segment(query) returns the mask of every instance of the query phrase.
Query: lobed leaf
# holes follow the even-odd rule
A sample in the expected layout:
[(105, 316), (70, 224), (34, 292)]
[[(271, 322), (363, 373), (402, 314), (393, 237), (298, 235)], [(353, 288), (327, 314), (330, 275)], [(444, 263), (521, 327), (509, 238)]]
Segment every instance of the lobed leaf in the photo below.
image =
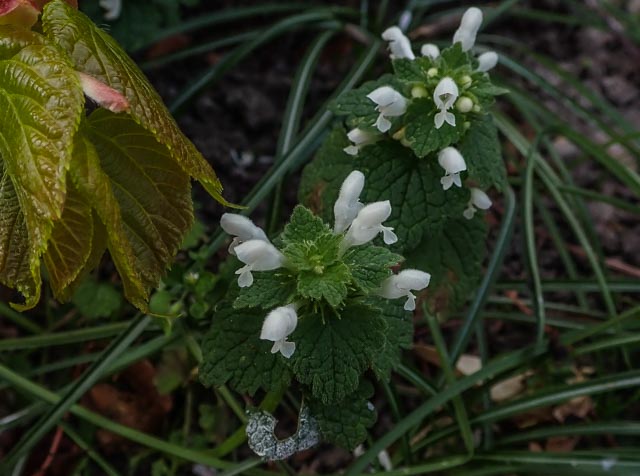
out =
[(296, 291), (296, 282), (292, 276), (285, 270), (280, 269), (273, 272), (263, 272), (255, 273), (253, 283), (250, 287), (240, 288), (238, 297), (234, 300), (233, 305), (235, 309), (240, 309), (249, 307), (267, 309), (269, 310), (284, 305), (289, 304)]
[(458, 147), (460, 152), (463, 156), (467, 165), (469, 177), (478, 183), (481, 188), (486, 189), (494, 185), (501, 192), (507, 185), (507, 177), (496, 126), (495, 126), (491, 115), (484, 115), (473, 121), (468, 132)]
[(456, 143), (465, 135), (464, 116), (455, 109), (451, 109), (449, 112), (453, 113), (456, 119), (456, 125), (452, 126), (447, 123), (443, 124), (438, 130), (435, 126), (434, 117), (438, 111), (435, 107), (432, 98), (416, 98), (410, 104), (404, 117), (406, 123), (405, 134), (405, 141), (418, 157), (422, 158), (432, 153), (440, 151), (446, 147)]
[(383, 280), (391, 275), (391, 268), (403, 261), (403, 257), (390, 251), (386, 247), (372, 246), (360, 246), (351, 248), (345, 255), (344, 260), (349, 267), (355, 284), (363, 292), (368, 293), (379, 288)]

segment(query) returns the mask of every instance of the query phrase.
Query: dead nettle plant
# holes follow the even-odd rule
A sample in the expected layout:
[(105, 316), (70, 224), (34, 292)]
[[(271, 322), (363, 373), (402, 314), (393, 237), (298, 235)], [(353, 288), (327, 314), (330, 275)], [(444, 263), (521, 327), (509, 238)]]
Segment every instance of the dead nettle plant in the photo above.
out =
[(415, 55), (408, 39), (398, 27), (390, 27), (381, 36), (388, 42), (394, 72), (340, 96), (331, 107), (340, 120), (303, 174), (297, 206), (283, 232), (272, 240), (248, 218), (234, 214), (223, 214), (221, 226), (233, 239), (228, 251), (238, 262), (237, 279), (214, 313), (212, 327), (202, 344), (204, 360), (199, 370), (202, 383), (212, 386), (228, 384), (238, 392), (254, 395), (259, 389), (278, 395), (293, 386), (303, 397), (297, 434), (280, 441), (274, 434), (276, 419), (265, 411), (251, 411), (247, 431), (249, 443), (257, 454), (268, 459), (283, 459), (322, 440), (352, 449), (367, 438), (367, 429), (376, 421), (376, 412), (369, 400), (373, 392), (371, 377), (385, 382), (400, 362), (401, 350), (411, 347), (416, 294), (430, 287), (425, 301), (429, 309), (458, 306), (469, 295), (480, 278), (487, 232), (482, 212), (492, 206), (486, 190), (506, 187), (506, 175), (495, 125), (489, 112), (495, 96), (505, 92), (491, 83), (488, 72), (499, 60), (493, 51), (475, 57), (471, 51), (483, 17), (479, 8), (467, 10), (450, 46), (442, 51), (433, 44), (422, 45), (420, 57)]
[(224, 203), (221, 186), (212, 168), (180, 130), (156, 92), (135, 64), (112, 38), (77, 10), (76, 6), (61, 0), (34, 2), (27, 0), (1, 0), (0, 7), (0, 282), (22, 294), (23, 301), (12, 305), (21, 311), (36, 306), (40, 296), (42, 262), (55, 297), (67, 301), (83, 277), (97, 265), (107, 249), (122, 279), (125, 297), (139, 309), (146, 311), (150, 291), (155, 288), (174, 257), (193, 220), (190, 178), (198, 180), (215, 199)]

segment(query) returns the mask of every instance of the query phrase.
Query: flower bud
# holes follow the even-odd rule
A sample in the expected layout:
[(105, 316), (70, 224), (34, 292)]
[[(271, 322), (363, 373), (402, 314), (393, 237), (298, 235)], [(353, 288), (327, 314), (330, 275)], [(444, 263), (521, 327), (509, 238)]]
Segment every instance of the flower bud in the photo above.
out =
[(356, 246), (364, 244), (372, 240), (381, 232), (383, 233), (383, 239), (386, 244), (392, 244), (397, 242), (397, 236), (392, 232), (393, 228), (383, 226), (381, 223), (388, 219), (391, 213), (391, 206), (389, 200), (386, 201), (374, 202), (363, 207), (358, 213), (356, 217), (353, 221), (343, 241), (343, 247), (347, 248), (351, 246)]
[(490, 70), (496, 66), (499, 58), (497, 53), (493, 52), (494, 51), (490, 51), (480, 55), (478, 58), (479, 65), (476, 71), (482, 72), (486, 72)]
[(438, 46), (434, 44), (424, 44), (421, 48), (421, 52), (422, 56), (428, 57), (433, 60), (437, 59), (440, 55), (440, 50)]
[(381, 36), (385, 40), (389, 42), (390, 56), (391, 60), (405, 58), (410, 60), (414, 60), (415, 56), (412, 50), (410, 41), (397, 26), (393, 26), (384, 31)]
[(470, 112), (473, 108), (474, 104), (472, 100), (470, 98), (466, 97), (460, 97), (456, 103), (456, 109), (462, 113), (466, 113)]
[(117, 113), (128, 111), (130, 107), (128, 100), (123, 94), (96, 78), (87, 74), (81, 72), (77, 72), (84, 94), (101, 106), (112, 112)]
[(253, 281), (253, 276), (250, 271), (267, 271), (279, 268), (285, 263), (285, 256), (270, 243), (257, 239), (252, 239), (236, 246), (235, 251), (238, 259), (246, 265), (234, 273), (239, 275), (238, 282), (239, 287), (248, 287), (252, 285)]
[(391, 127), (391, 123), (386, 117), (395, 117), (403, 115), (406, 111), (407, 107), (407, 100), (398, 92), (388, 86), (381, 86), (366, 96), (377, 105), (376, 109), (380, 114), (375, 124), (380, 132), (387, 132)]
[(435, 126), (438, 129), (446, 122), (452, 126), (456, 125), (454, 113), (447, 112), (454, 104), (459, 95), (459, 91), (457, 86), (451, 77), (446, 77), (441, 79), (434, 91), (433, 98), (437, 108), (440, 110), (434, 117)]
[(463, 14), (459, 28), (456, 31), (453, 38), (453, 43), (461, 43), (463, 51), (469, 51), (474, 46), (477, 33), (482, 23), (483, 18), (482, 11), (475, 7), (471, 7)]
[(491, 200), (485, 192), (477, 188), (471, 188), (471, 196), (466, 209), (464, 210), (463, 215), (466, 219), (472, 219), (475, 214), (477, 209), (486, 210), (490, 208), (492, 204)]
[(358, 128), (355, 128), (348, 132), (347, 136), (350, 141), (353, 142), (353, 145), (348, 146), (343, 149), (345, 153), (349, 155), (356, 156), (361, 148), (367, 145), (371, 144), (375, 142), (379, 139), (378, 135)]
[(386, 279), (382, 284), (381, 289), (379, 294), (383, 297), (389, 299), (394, 299), (406, 296), (407, 300), (403, 308), (408, 311), (415, 311), (415, 306), (416, 296), (410, 291), (420, 291), (428, 286), (431, 278), (430, 274), (419, 270), (411, 269), (406, 269), (397, 274)]
[(349, 227), (358, 213), (364, 206), (359, 200), (359, 196), (363, 189), (365, 178), (361, 172), (357, 171), (352, 171), (343, 182), (337, 199), (334, 205), (334, 216), (335, 218), (334, 233), (341, 233)]
[(296, 311), (296, 306), (293, 304), (279, 307), (271, 311), (264, 320), (260, 336), (260, 339), (275, 342), (270, 353), (275, 353), (280, 352), (286, 358), (290, 358), (295, 350), (295, 343), (291, 342), (287, 342), (287, 337), (296, 329), (298, 317)]
[(263, 230), (257, 226), (248, 218), (242, 215), (230, 213), (224, 213), (220, 220), (220, 225), (227, 234), (234, 236), (228, 250), (230, 254), (235, 255), (235, 249), (239, 244), (249, 240), (261, 240), (269, 243), (269, 240)]
[(448, 190), (453, 184), (461, 188), (462, 184), (459, 174), (467, 169), (465, 160), (458, 150), (453, 147), (447, 147), (438, 153), (438, 163), (445, 171), (445, 175), (440, 179), (444, 190)]

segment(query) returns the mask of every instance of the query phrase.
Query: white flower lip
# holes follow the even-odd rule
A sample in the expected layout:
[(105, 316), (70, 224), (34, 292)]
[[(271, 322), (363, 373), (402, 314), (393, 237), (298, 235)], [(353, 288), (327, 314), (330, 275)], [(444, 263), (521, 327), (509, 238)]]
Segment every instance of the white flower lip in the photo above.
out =
[(460, 172), (467, 170), (466, 162), (463, 157), (457, 149), (453, 147), (447, 147), (441, 150), (438, 155), (438, 163), (445, 171), (445, 175), (440, 179), (444, 190), (448, 190), (454, 184), (459, 187), (462, 187), (460, 176)]
[(334, 233), (341, 233), (349, 227), (358, 213), (364, 206), (359, 200), (360, 195), (364, 187), (365, 177), (361, 172), (356, 170), (351, 172), (343, 182), (337, 199), (334, 205), (334, 216), (335, 218)]
[(458, 87), (452, 78), (446, 77), (441, 79), (434, 91), (433, 99), (439, 111), (434, 118), (436, 128), (439, 129), (445, 122), (452, 126), (456, 125), (455, 115), (447, 110), (453, 107), (459, 95), (459, 91)]
[(346, 153), (353, 156), (357, 155), (361, 148), (365, 146), (373, 143), (377, 141), (378, 137), (376, 134), (363, 130), (359, 128), (355, 128), (350, 131), (347, 134), (348, 139), (354, 144), (349, 146), (348, 146), (343, 149)]
[(384, 31), (381, 36), (383, 40), (389, 41), (390, 57), (392, 59), (405, 59), (414, 60), (415, 56), (412, 50), (410, 41), (397, 26), (392, 26)]
[(391, 123), (386, 117), (395, 117), (403, 115), (407, 109), (407, 100), (398, 92), (389, 86), (381, 86), (366, 96), (377, 105), (376, 110), (380, 113), (376, 122), (376, 126), (380, 132), (387, 132), (391, 127)]
[(264, 241), (268, 243), (270, 242), (263, 230), (257, 226), (247, 217), (242, 215), (231, 213), (224, 213), (220, 220), (220, 225), (227, 234), (234, 236), (234, 238), (228, 249), (230, 254), (235, 255), (235, 248), (240, 244), (246, 241), (255, 239)]
[(483, 20), (483, 15), (481, 10), (475, 7), (471, 7), (465, 11), (462, 17), (460, 25), (454, 34), (453, 40), (453, 44), (457, 43), (461, 43), (462, 49), (464, 51), (469, 51), (474, 46), (477, 34)]
[(477, 71), (482, 72), (486, 72), (494, 68), (497, 64), (499, 59), (498, 54), (492, 51), (481, 54), (478, 58), (479, 64)]
[(285, 259), (284, 255), (271, 244), (262, 240), (252, 239), (238, 245), (235, 249), (238, 259), (246, 265), (234, 273), (239, 275), (238, 282), (239, 287), (250, 287), (253, 283), (253, 278), (252, 271), (267, 271), (279, 268), (284, 264)]
[(416, 296), (410, 291), (419, 291), (426, 288), (429, 284), (431, 277), (429, 273), (414, 269), (406, 269), (397, 274), (386, 279), (382, 284), (381, 289), (379, 294), (383, 297), (389, 299), (394, 299), (406, 296), (407, 300), (403, 308), (408, 311), (415, 311), (415, 306)]
[(434, 44), (423, 44), (420, 51), (422, 55), (423, 56), (428, 57), (434, 60), (440, 56), (440, 50), (438, 46)]
[(382, 225), (382, 222), (389, 218), (391, 211), (390, 201), (386, 201), (374, 202), (363, 207), (358, 213), (348, 230), (343, 241), (343, 246), (349, 247), (362, 245), (374, 239), (379, 233), (383, 233), (383, 241), (388, 245), (397, 242), (397, 236), (393, 232), (393, 228)]
[(476, 188), (471, 188), (471, 196), (467, 206), (463, 213), (463, 216), (468, 219), (472, 219), (478, 209), (485, 210), (489, 209), (492, 205), (492, 201), (486, 193), (480, 189)]
[(287, 341), (287, 337), (294, 331), (297, 325), (298, 318), (295, 304), (286, 305), (274, 309), (269, 313), (265, 319), (261, 330), (260, 339), (274, 342), (271, 353), (275, 353), (279, 352), (286, 358), (290, 358), (295, 350), (295, 343)]

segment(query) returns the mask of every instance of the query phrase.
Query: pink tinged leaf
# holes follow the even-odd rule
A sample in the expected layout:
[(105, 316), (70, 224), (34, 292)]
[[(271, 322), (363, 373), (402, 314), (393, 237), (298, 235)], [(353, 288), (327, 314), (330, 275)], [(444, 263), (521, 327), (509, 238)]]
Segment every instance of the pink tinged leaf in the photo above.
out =
[(82, 72), (77, 72), (85, 95), (101, 106), (112, 112), (117, 113), (128, 111), (130, 107), (129, 102), (125, 96), (116, 90), (106, 84), (95, 78)]
[(40, 13), (39, 7), (30, 0), (0, 0), (0, 24), (7, 24), (29, 29), (35, 24)]

